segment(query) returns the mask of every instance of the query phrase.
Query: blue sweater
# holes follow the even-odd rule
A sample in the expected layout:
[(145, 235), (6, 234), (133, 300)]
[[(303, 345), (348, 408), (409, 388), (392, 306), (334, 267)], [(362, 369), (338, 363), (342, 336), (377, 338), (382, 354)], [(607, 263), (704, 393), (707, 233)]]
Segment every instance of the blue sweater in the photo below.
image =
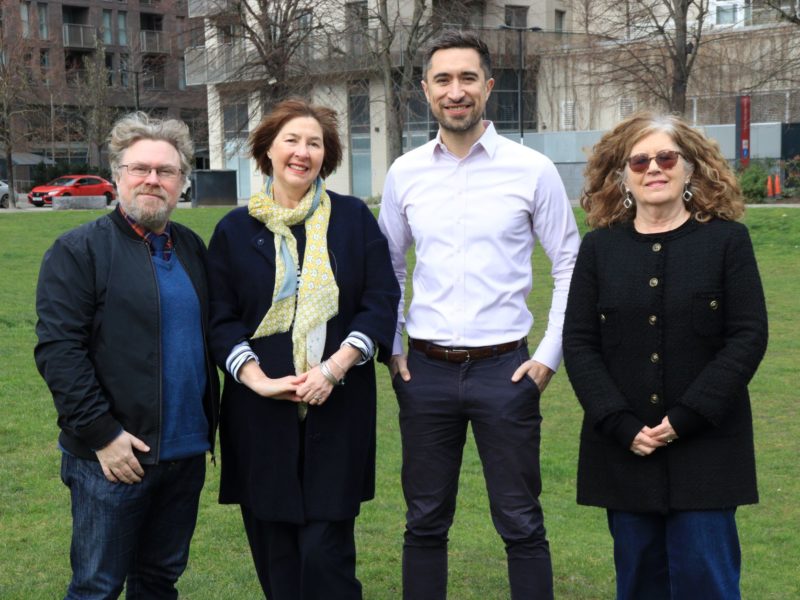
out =
[(160, 454), (161, 460), (174, 460), (202, 454), (209, 449), (208, 432), (208, 423), (203, 410), (202, 400), (206, 384), (205, 359), (200, 305), (193, 286), (180, 261), (174, 256), (168, 261), (156, 257), (152, 258), (157, 276), (160, 300), (162, 384), (163, 389), (161, 450)]

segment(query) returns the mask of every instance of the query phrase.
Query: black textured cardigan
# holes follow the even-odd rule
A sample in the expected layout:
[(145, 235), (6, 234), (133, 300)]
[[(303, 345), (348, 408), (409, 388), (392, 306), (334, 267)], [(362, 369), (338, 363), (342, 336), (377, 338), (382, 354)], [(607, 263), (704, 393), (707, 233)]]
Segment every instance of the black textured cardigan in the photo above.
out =
[[(578, 503), (620, 510), (663, 513), (673, 510), (719, 509), (758, 502), (750, 402), (747, 386), (767, 348), (767, 319), (764, 295), (748, 231), (739, 223), (716, 220), (703, 224), (692, 219), (673, 231), (657, 234), (638, 234), (630, 222), (592, 231), (584, 237), (573, 275), (563, 332), (565, 368), (584, 411), (578, 471)], [(658, 425), (667, 414), (680, 439), (646, 457), (635, 456), (628, 448), (643, 425)]]

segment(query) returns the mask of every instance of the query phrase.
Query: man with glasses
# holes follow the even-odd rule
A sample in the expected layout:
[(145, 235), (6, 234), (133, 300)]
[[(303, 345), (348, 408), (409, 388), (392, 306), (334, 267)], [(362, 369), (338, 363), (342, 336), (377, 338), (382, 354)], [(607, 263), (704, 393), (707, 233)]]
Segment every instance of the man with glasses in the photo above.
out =
[(36, 364), (51, 391), (57, 410), (62, 455), (61, 478), (71, 492), (73, 527), (70, 555), (72, 575), (66, 599), (116, 598), (126, 584), (128, 598), (178, 598), (175, 584), (186, 566), (205, 474), (205, 453), (213, 450), (219, 399), (219, 381), (205, 344), (208, 301), (205, 245), (193, 231), (169, 220), (190, 169), (193, 150), (188, 128), (181, 121), (153, 119), (136, 112), (115, 123), (109, 138), (109, 157), (120, 197), (116, 211), (61, 235), (44, 256), (37, 288)]

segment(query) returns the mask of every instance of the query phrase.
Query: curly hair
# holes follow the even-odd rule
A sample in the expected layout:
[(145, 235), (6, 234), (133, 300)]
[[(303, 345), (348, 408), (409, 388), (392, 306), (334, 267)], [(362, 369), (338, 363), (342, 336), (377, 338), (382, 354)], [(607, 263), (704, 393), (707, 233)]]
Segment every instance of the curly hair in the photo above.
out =
[(296, 98), (282, 101), (273, 107), (270, 113), (266, 115), (256, 129), (252, 132), (249, 142), (251, 155), (256, 161), (262, 173), (271, 176), (273, 171), (272, 164), (267, 154), (275, 139), (284, 125), (295, 118), (308, 117), (315, 119), (321, 126), (323, 137), (324, 157), (320, 172), (320, 176), (324, 179), (338, 167), (342, 159), (342, 148), (338, 130), (337, 112), (332, 109), (311, 104), (305, 100)]
[(110, 132), (108, 140), (109, 160), (112, 172), (116, 173), (125, 150), (139, 140), (146, 140), (165, 141), (174, 146), (180, 157), (180, 167), (184, 180), (189, 176), (193, 160), (194, 148), (188, 126), (182, 121), (175, 119), (160, 119), (152, 117), (142, 111), (129, 113), (117, 121)]
[(691, 184), (692, 198), (688, 207), (696, 221), (705, 222), (714, 217), (729, 220), (736, 220), (744, 214), (744, 200), (736, 177), (721, 152), (718, 144), (690, 126), (681, 118), (671, 115), (660, 115), (650, 112), (640, 112), (626, 119), (604, 135), (594, 147), (585, 171), (585, 185), (580, 198), (580, 205), (586, 212), (587, 223), (593, 228), (604, 227), (633, 219), (636, 213), (635, 206), (628, 210), (622, 205), (623, 195), (622, 189), (625, 175), (625, 162), (633, 146), (648, 135), (659, 132), (667, 133), (679, 147), (688, 172), (692, 173)]

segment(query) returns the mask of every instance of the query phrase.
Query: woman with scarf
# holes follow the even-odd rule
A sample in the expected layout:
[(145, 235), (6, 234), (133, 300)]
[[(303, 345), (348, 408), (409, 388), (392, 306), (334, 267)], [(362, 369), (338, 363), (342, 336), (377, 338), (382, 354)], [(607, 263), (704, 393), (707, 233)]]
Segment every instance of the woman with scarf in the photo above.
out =
[(222, 466), (219, 502), (239, 505), (259, 580), (268, 600), (291, 600), (324, 598), (361, 599), (361, 585), (355, 574), (354, 522), (362, 502), (374, 497), (375, 465), (376, 383), (372, 357), (388, 358), (395, 329), (399, 289), (389, 259), (387, 243), (363, 201), (326, 190), (324, 179), (340, 164), (342, 153), (335, 112), (298, 99), (280, 102), (251, 135), (250, 150), (267, 180), (263, 190), (251, 198), (248, 206), (232, 210), (218, 223), (209, 246), (212, 350), (225, 375), (220, 432)]

